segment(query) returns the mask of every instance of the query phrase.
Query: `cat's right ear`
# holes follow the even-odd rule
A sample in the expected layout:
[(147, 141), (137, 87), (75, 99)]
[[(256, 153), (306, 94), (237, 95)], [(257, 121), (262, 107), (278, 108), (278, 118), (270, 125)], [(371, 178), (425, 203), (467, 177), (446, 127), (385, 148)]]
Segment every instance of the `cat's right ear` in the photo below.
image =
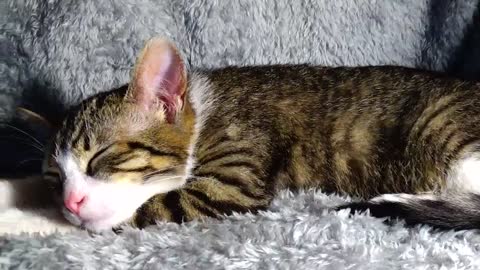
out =
[(147, 42), (137, 61), (129, 89), (129, 93), (141, 108), (147, 110), (152, 110), (163, 109), (167, 122), (174, 122), (178, 113), (180, 113), (184, 104), (187, 85), (186, 69), (182, 60), (179, 52), (171, 42), (165, 39), (156, 38)]
[(17, 107), (16, 112), (14, 119), (16, 121), (17, 121), (23, 125), (25, 125), (32, 129), (32, 130), (46, 132), (46, 133), (50, 133), (54, 130), (53, 124), (44, 117), (32, 111), (22, 107)]
[(46, 146), (52, 137), (54, 131), (52, 124), (39, 114), (22, 107), (17, 107), (15, 113), (7, 120), (0, 122), (0, 149), (2, 149), (0, 156), (1, 163), (0, 166), (0, 176), (13, 175), (24, 176), (38, 173), (41, 171), (42, 157), (46, 150)]

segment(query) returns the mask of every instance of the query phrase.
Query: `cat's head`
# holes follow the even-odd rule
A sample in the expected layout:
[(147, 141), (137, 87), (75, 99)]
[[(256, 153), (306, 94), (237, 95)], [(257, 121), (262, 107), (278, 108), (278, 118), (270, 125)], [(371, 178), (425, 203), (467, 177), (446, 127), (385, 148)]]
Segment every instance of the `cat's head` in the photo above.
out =
[(179, 187), (184, 184), (186, 176), (186, 166), (194, 122), (193, 112), (186, 97), (187, 87), (187, 77), (185, 67), (177, 50), (170, 42), (162, 39), (153, 39), (147, 43), (138, 59), (129, 85), (124, 87), (89, 98), (70, 111), (58, 130), (45, 159), (44, 168), (45, 179), (56, 185), (62, 208), (67, 219), (76, 225), (95, 231), (109, 229), (129, 219), (138, 207), (156, 193), (162, 193)]

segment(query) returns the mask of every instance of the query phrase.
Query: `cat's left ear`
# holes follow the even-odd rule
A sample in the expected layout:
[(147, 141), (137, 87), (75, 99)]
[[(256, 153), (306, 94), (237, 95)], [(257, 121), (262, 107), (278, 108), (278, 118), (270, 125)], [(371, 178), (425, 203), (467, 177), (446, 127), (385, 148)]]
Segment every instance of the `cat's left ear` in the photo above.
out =
[(171, 123), (175, 121), (176, 116), (180, 113), (184, 105), (187, 85), (186, 69), (182, 60), (179, 52), (173, 44), (166, 39), (156, 38), (147, 42), (137, 61), (129, 91), (137, 104), (146, 110), (159, 109), (159, 106), (165, 113), (167, 121)]

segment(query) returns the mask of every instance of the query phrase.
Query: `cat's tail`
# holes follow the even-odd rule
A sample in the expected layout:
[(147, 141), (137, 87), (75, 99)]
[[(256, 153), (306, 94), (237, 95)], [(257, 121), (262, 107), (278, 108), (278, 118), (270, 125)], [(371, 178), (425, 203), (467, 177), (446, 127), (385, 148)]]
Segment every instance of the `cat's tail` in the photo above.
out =
[(372, 216), (382, 218), (388, 218), (387, 221), (393, 221), (399, 219), (404, 220), (406, 224), (411, 226), (421, 224), (428, 225), (437, 229), (446, 230), (457, 230), (480, 229), (480, 195), (469, 193), (458, 193), (456, 194), (434, 195), (389, 194), (386, 194), (367, 201), (353, 202), (336, 208), (336, 210), (346, 209), (350, 209), (351, 213), (368, 211)]

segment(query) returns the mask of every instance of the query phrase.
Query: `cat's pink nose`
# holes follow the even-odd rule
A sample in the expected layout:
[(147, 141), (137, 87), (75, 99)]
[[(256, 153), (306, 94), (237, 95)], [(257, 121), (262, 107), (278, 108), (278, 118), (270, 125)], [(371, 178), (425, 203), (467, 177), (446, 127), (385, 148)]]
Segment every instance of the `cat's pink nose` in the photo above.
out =
[(84, 202), (85, 200), (86, 194), (85, 194), (81, 192), (70, 192), (66, 197), (64, 201), (65, 207), (73, 213), (76, 214), (78, 214), (81, 206)]

